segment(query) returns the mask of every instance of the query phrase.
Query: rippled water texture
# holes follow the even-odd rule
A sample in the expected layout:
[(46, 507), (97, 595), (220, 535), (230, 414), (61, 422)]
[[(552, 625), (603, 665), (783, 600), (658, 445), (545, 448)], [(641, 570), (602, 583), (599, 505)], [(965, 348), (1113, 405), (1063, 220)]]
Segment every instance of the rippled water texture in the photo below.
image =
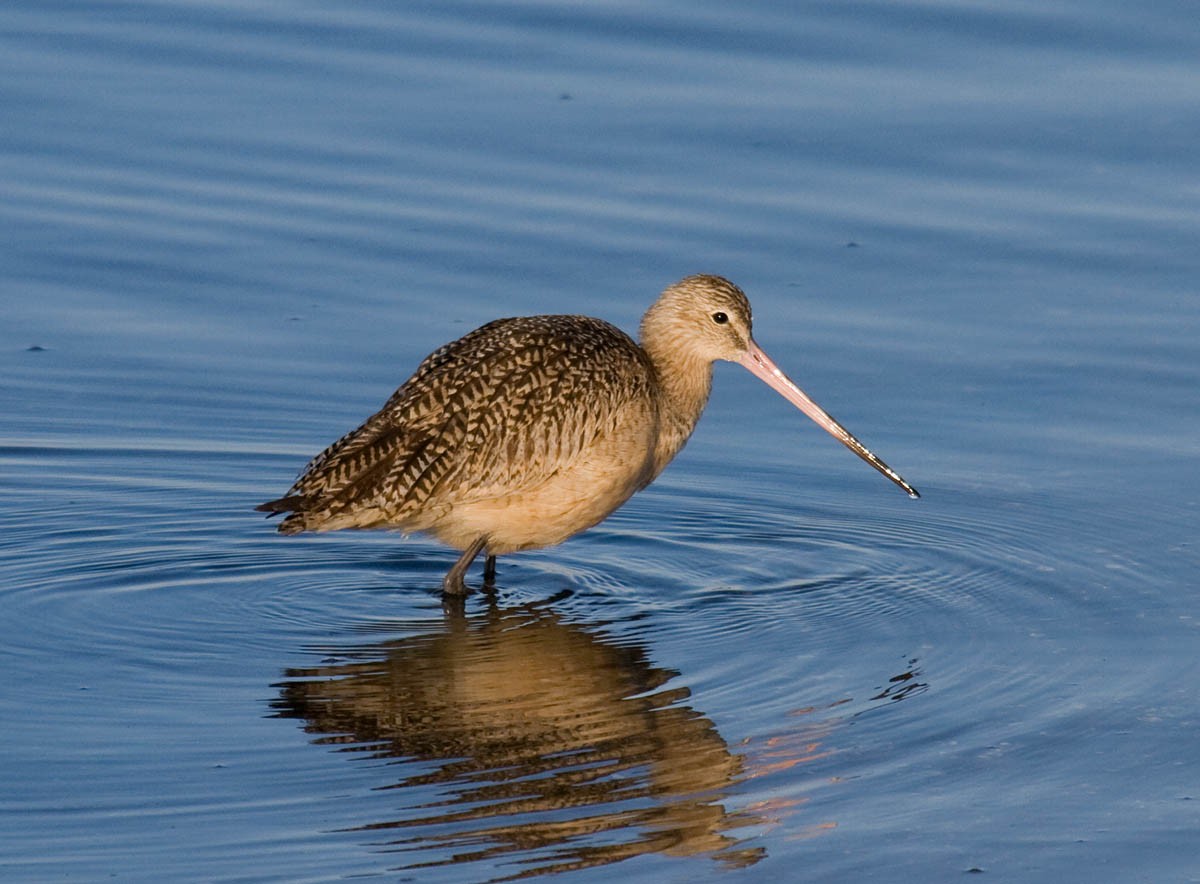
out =
[[(490, 880), (955, 881), (978, 870), (990, 881), (1200, 881), (1200, 625), (1195, 528), (1200, 508), (1200, 225), (1195, 8), (1183, 3), (717, 5), (94, 3), (49, 2), (0, 8), (0, 661), (0, 877), (5, 881), (486, 881)], [(373, 411), (429, 350), (496, 316), (562, 311), (600, 315), (630, 329), (662, 286), (698, 271), (727, 274), (751, 295), (759, 343), (812, 395), (923, 492), (912, 502), (741, 369), (718, 365), (712, 402), (693, 440), (660, 480), (603, 524), (557, 548), (501, 558), (496, 590), (448, 606), (437, 589), (455, 554), (427, 539), (371, 533), (281, 538), (251, 507), (282, 492), (310, 456)]]

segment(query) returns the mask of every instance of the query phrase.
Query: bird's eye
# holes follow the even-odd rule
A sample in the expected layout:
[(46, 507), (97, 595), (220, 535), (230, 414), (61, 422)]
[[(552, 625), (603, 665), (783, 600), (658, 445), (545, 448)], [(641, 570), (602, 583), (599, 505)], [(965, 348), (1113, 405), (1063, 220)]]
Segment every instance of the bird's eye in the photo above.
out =
[(712, 318), (715, 323), (720, 324), (724, 324), (728, 322), (728, 317), (726, 313), (718, 311), (712, 314)]

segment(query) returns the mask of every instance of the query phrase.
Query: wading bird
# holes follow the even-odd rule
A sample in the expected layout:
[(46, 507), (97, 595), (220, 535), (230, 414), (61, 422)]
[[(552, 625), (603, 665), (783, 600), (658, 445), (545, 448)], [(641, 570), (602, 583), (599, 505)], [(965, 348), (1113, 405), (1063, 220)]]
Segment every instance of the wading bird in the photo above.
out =
[(315, 456), (286, 495), (256, 507), (260, 511), (287, 514), (277, 529), (284, 534), (354, 528), (387, 528), (426, 533), (463, 552), (442, 581), (447, 595), (465, 595), (464, 575), (480, 552), (486, 552), (485, 583), (494, 580), (496, 555), (555, 545), (596, 524), (653, 481), (680, 450), (695, 427), (710, 395), (713, 361), (726, 360), (743, 365), (914, 499), (919, 493), (800, 390), (752, 340), (750, 303), (738, 286), (719, 276), (695, 275), (669, 286), (642, 317), (639, 344), (605, 320), (573, 315), (549, 315), (498, 319), (431, 353), (374, 416)]

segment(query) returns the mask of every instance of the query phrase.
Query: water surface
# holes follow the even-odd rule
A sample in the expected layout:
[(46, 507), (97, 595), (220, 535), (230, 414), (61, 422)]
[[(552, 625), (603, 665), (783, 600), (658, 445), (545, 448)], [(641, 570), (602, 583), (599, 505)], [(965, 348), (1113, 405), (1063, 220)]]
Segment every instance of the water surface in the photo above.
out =
[[(49, 3), (8, 5), (0, 15), (0, 249), (4, 306), (0, 338), (0, 646), (7, 674), (0, 692), (0, 870), (5, 880), (247, 881), (586, 879), (676, 880), (951, 881), (978, 869), (995, 881), (1200, 881), (1200, 607), (1194, 527), (1200, 507), (1200, 302), (1197, 38), (1190, 4), (1059, 3), (1029, 6), (956, 3), (741, 4), (449, 4)], [(821, 403), (924, 493), (911, 502), (737, 367), (718, 365), (713, 400), (694, 438), (659, 481), (602, 525), (558, 548), (501, 559), (497, 591), (448, 610), (436, 591), (455, 554), (426, 539), (373, 534), (280, 538), (250, 508), (284, 490), (308, 457), (373, 411), (431, 348), (497, 316), (549, 311), (599, 314), (629, 329), (662, 286), (698, 271), (727, 274), (751, 295), (759, 342)]]

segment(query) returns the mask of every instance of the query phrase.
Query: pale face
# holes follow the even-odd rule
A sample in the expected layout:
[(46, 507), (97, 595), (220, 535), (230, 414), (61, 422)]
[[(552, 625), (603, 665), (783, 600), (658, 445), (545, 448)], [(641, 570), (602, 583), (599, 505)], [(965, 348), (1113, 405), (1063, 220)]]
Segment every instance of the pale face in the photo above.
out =
[(657, 342), (676, 349), (680, 354), (710, 362), (718, 360), (737, 362), (770, 386), (848, 448), (912, 497), (919, 497), (918, 492), (800, 389), (753, 340), (750, 304), (743, 292), (727, 280), (720, 277), (701, 275), (686, 278), (667, 289), (648, 313), (643, 323), (643, 339), (648, 335), (661, 336)]

